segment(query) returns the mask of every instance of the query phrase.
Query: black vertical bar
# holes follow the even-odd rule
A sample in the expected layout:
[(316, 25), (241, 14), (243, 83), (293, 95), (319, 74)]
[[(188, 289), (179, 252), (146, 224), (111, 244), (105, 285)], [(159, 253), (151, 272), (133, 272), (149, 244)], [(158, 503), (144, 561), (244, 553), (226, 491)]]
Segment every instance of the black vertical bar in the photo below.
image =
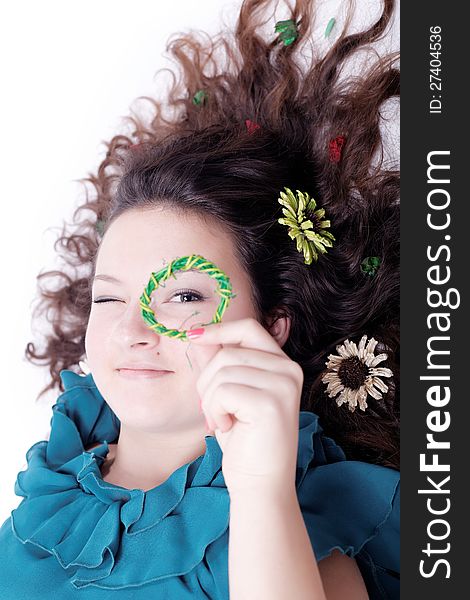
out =
[(469, 131), (466, 93), (468, 65), (467, 43), (470, 37), (462, 11), (464, 5), (430, 0), (424, 3), (409, 2), (401, 4), (401, 268), (402, 294), (401, 333), (401, 377), (402, 515), (401, 533), (402, 598), (449, 599), (467, 597), (467, 552), (464, 544), (469, 531), (466, 488), (470, 397), (467, 379), (470, 375), (467, 307), (470, 231), (467, 226), (470, 200), (465, 178), (470, 172), (470, 153), (466, 147)]

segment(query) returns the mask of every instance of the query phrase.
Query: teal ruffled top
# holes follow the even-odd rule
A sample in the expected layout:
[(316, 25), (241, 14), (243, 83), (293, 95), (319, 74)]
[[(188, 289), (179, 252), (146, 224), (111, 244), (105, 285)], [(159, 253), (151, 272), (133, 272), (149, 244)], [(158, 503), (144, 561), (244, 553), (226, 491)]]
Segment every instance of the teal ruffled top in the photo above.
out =
[[(36, 443), (27, 452), (27, 469), (18, 472), (14, 493), (24, 498), (0, 528), (0, 597), (4, 600), (53, 598), (95, 600), (144, 600), (229, 599), (228, 568), (228, 547), (230, 500), (221, 469), (222, 452), (215, 436), (205, 436), (205, 454), (174, 471), (168, 479), (151, 490), (127, 489), (104, 481), (99, 470), (108, 452), (108, 444), (118, 441), (120, 423), (97, 389), (91, 374), (83, 376), (64, 369), (60, 374), (64, 390), (53, 407), (50, 438)], [(326, 557), (336, 548), (356, 559), (372, 599), (398, 598), (399, 544), (399, 474), (394, 470), (357, 461), (348, 461), (340, 447), (323, 434), (316, 414), (301, 410), (299, 417), (299, 437), (296, 485), (299, 502), (317, 560)], [(97, 443), (101, 444), (88, 452), (85, 448)]]

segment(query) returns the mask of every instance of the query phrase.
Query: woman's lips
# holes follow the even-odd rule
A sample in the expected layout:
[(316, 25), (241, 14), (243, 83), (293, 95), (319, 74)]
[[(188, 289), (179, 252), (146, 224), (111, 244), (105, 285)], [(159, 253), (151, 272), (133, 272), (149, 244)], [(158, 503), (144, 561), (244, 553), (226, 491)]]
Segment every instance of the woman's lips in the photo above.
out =
[(171, 373), (171, 371), (162, 371), (143, 369), (130, 369), (125, 368), (121, 369), (118, 369), (118, 372), (122, 377), (130, 379), (141, 378), (158, 378)]

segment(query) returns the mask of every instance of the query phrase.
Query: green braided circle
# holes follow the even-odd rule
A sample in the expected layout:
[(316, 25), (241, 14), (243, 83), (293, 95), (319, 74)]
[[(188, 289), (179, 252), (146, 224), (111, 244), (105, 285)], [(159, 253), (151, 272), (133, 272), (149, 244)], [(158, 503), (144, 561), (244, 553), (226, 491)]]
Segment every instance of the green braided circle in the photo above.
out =
[(176, 280), (175, 273), (179, 271), (193, 270), (195, 269), (207, 274), (218, 282), (216, 291), (222, 297), (211, 322), (202, 324), (207, 325), (220, 322), (231, 298), (237, 295), (232, 293), (232, 287), (229, 278), (211, 262), (200, 255), (194, 254), (175, 259), (167, 266), (157, 272), (153, 272), (150, 277), (149, 281), (140, 298), (140, 305), (143, 319), (150, 328), (159, 334), (188, 341), (187, 330), (169, 329), (161, 323), (157, 321), (155, 313), (150, 306), (150, 298), (152, 293), (160, 284), (173, 276)]

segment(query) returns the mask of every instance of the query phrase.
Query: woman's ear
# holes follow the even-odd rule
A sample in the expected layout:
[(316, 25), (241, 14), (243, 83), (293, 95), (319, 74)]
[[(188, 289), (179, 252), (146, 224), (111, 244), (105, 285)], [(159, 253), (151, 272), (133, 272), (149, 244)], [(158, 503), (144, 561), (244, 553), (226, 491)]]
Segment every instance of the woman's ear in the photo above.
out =
[(276, 340), (281, 348), (283, 347), (289, 336), (291, 323), (291, 318), (284, 313), (280, 313), (278, 309), (271, 313), (271, 314), (268, 318), (268, 326), (267, 328), (269, 332)]

